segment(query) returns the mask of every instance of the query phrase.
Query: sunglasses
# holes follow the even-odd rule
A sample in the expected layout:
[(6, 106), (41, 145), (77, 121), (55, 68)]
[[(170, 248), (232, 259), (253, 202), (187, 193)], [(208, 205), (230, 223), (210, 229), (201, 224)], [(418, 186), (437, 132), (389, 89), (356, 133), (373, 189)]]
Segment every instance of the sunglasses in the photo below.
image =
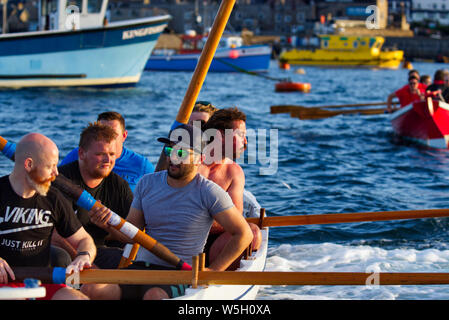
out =
[(171, 156), (174, 150), (176, 153), (177, 157), (181, 159), (185, 159), (189, 156), (189, 152), (185, 150), (181, 149), (174, 149), (174, 148), (169, 146), (165, 146), (164, 148), (164, 152), (166, 156), (171, 157)]

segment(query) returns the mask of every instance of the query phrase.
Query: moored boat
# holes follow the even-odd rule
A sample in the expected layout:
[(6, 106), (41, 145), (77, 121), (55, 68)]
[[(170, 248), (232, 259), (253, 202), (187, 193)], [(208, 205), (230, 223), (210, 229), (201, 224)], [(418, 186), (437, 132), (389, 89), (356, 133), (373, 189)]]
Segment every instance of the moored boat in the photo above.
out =
[[(209, 69), (209, 72), (234, 72), (242, 70), (257, 72), (263, 72), (268, 71), (271, 54), (271, 48), (267, 45), (251, 45), (245, 46), (241, 37), (233, 36), (228, 36), (221, 39)], [(165, 71), (191, 71), (195, 70), (197, 64), (203, 47), (208, 38), (201, 35), (183, 35), (181, 38), (181, 46), (178, 50), (172, 49), (156, 49), (151, 55), (145, 67), (145, 70)]]
[(399, 50), (382, 50), (385, 39), (379, 36), (373, 37), (350, 36), (330, 35), (320, 35), (320, 48), (311, 50), (301, 49), (294, 49), (282, 52), (280, 56), (280, 61), (295, 65), (299, 65), (329, 67), (356, 67), (379, 68), (397, 69), (403, 58), (403, 51)]
[(415, 102), (400, 109), (391, 115), (391, 123), (394, 130), (397, 135), (407, 140), (421, 144), (432, 148), (443, 149), (449, 148), (449, 104), (442, 101), (429, 99), (425, 101)]
[(76, 6), (69, 6), (67, 0), (43, 0), (38, 2), (39, 20), (39, 31), (20, 32), (0, 35), (0, 87), (13, 88), (29, 87), (72, 86), (123, 86), (134, 85), (139, 81), (146, 62), (158, 39), (171, 17), (167, 15), (108, 23), (105, 18), (108, 0), (83, 0), (81, 9)]

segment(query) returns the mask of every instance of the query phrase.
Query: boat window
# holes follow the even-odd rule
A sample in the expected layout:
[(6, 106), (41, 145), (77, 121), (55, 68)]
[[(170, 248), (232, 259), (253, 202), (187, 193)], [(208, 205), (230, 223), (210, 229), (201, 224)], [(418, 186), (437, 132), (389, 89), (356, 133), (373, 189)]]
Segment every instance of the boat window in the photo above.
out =
[(322, 46), (323, 48), (327, 48), (329, 44), (328, 40), (322, 40)]
[(89, 0), (88, 3), (88, 13), (99, 13), (101, 11), (102, 1), (103, 0)]
[(362, 41), (360, 42), (361, 46), (365, 46), (366, 44), (366, 42), (364, 41)]
[(75, 6), (79, 8), (78, 12), (81, 12), (82, 10), (82, 0), (69, 0), (71, 1), (67, 1), (67, 9), (70, 6)]
[(354, 41), (353, 44), (353, 48), (357, 48), (358, 46), (358, 41)]

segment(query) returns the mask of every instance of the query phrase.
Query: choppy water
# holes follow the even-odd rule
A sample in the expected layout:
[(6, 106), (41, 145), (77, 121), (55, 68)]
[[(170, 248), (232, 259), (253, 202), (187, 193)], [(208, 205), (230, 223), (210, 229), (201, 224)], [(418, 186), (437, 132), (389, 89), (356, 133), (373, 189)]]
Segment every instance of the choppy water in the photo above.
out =
[[(447, 208), (449, 204), (449, 155), (447, 151), (430, 150), (396, 142), (387, 115), (359, 116), (340, 116), (321, 120), (307, 121), (291, 118), (286, 114), (270, 115), (270, 106), (278, 104), (312, 105), (343, 104), (379, 101), (385, 101), (388, 94), (406, 83), (407, 70), (370, 70), (305, 68), (306, 74), (300, 75), (291, 70), (280, 70), (274, 61), (268, 74), (273, 77), (290, 77), (295, 81), (312, 83), (312, 93), (274, 93), (274, 82), (263, 78), (239, 73), (227, 74), (208, 74), (198, 99), (211, 101), (219, 107), (239, 106), (248, 115), (247, 127), (254, 130), (265, 129), (269, 137), (270, 128), (278, 131), (278, 160), (276, 173), (262, 176), (259, 169), (270, 166), (258, 157), (253, 165), (247, 157), (242, 165), (246, 174), (246, 187), (256, 195), (260, 203), (272, 214), (283, 215)], [(144, 73), (142, 80), (136, 88), (109, 90), (79, 89), (37, 89), (10, 91), (0, 91), (0, 135), (11, 141), (18, 141), (22, 135), (32, 131), (40, 132), (52, 138), (58, 144), (62, 157), (77, 144), (80, 130), (100, 112), (114, 109), (125, 116), (129, 133), (126, 146), (145, 155), (155, 164), (162, 149), (156, 138), (167, 134), (185, 94), (192, 73)], [(288, 271), (318, 271), (449, 272), (449, 247), (447, 243), (448, 218), (390, 222), (369, 222), (363, 223), (280, 228), (271, 228), (271, 234), (267, 270)], [(323, 286), (280, 287), (262, 287), (258, 299), (449, 299), (448, 286), (327, 287)], [(414, 67), (424, 74), (433, 75), (436, 69), (449, 66), (440, 64), (414, 63)], [(12, 168), (12, 163), (4, 157), (0, 162), (0, 175), (7, 174)]]

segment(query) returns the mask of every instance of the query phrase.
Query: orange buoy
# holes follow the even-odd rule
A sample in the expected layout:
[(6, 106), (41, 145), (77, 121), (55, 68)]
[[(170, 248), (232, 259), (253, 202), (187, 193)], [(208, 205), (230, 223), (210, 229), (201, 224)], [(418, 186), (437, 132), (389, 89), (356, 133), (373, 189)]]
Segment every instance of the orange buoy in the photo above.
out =
[(310, 92), (311, 88), (311, 87), (310, 83), (289, 82), (280, 82), (275, 85), (275, 91), (278, 92), (292, 92), (296, 91), (305, 92)]
[(280, 68), (285, 70), (289, 70), (290, 68), (290, 64), (289, 64), (285, 62), (280, 62), (279, 65)]

